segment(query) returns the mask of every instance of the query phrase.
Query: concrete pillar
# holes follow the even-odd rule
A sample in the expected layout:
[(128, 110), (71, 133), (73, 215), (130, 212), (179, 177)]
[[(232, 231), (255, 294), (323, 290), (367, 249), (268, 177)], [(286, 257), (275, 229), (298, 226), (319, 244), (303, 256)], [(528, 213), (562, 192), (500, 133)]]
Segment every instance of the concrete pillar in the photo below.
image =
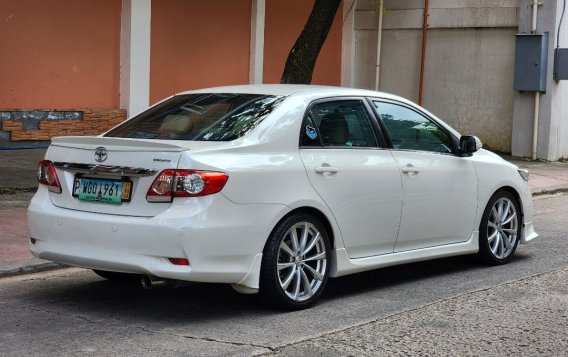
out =
[[(553, 161), (568, 157), (568, 81), (557, 82), (553, 80), (554, 49), (557, 44), (557, 31), (562, 10), (563, 0), (541, 0), (542, 6), (539, 6), (537, 22), (537, 33), (549, 32), (549, 48), (547, 68), (547, 92), (540, 97), (537, 155), (538, 159)], [(512, 135), (512, 155), (522, 157), (530, 157), (532, 152), (533, 119), (534, 105), (534, 92), (517, 92), (514, 99)], [(530, 5), (531, 0), (522, 0), (519, 11), (519, 33), (530, 33), (532, 13)], [(568, 20), (566, 15), (560, 33), (560, 47), (568, 47)]]
[(265, 0), (253, 0), (252, 3), (251, 26), (250, 58), (249, 73), (249, 83), (254, 84), (261, 84), (263, 80), (264, 44), (265, 13)]
[(120, 105), (122, 109), (126, 109), (129, 117), (130, 117), (149, 107), (150, 81), (150, 44), (151, 22), (151, 0), (122, 0), (122, 7), (121, 25), (120, 76)]
[(355, 13), (357, 5), (357, 0), (345, 0), (343, 3), (343, 12), (342, 41), (341, 64), (341, 86), (348, 87), (355, 87), (355, 32), (354, 28), (355, 20)]

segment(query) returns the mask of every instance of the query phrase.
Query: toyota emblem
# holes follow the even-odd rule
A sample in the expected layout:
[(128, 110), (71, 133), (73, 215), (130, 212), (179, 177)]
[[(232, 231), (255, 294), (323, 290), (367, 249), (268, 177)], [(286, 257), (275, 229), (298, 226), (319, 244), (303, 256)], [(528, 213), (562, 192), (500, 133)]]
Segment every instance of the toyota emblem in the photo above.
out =
[(97, 148), (96, 148), (94, 156), (95, 161), (99, 162), (103, 162), (107, 159), (108, 153), (107, 155), (107, 150), (103, 147), (99, 147)]

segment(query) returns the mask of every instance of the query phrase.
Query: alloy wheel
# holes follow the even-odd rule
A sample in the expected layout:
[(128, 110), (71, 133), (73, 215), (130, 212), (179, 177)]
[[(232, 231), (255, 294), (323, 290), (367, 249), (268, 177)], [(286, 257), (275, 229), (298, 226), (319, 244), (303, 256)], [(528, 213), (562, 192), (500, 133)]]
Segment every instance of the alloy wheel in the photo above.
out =
[(487, 224), (487, 237), (489, 249), (494, 256), (499, 259), (505, 259), (514, 251), (518, 237), (519, 219), (517, 210), (515, 205), (508, 197), (500, 197), (493, 205), (489, 214)]
[(309, 299), (316, 294), (321, 287), (326, 273), (327, 259), (326, 245), (323, 236), (317, 227), (313, 224), (307, 221), (303, 221), (295, 224), (286, 232), (278, 248), (277, 271), (278, 279), (282, 291), (291, 299), (296, 302), (301, 302)]

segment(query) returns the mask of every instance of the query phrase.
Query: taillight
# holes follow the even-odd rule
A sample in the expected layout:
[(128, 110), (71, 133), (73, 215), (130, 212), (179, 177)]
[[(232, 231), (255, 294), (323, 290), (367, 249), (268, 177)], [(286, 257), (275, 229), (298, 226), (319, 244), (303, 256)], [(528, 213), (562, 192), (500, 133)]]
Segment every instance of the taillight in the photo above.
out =
[(228, 180), (228, 174), (220, 172), (188, 170), (170, 169), (162, 171), (154, 181), (148, 190), (146, 198), (148, 202), (171, 202), (174, 197), (192, 197), (203, 196), (213, 194), (221, 191)]
[(47, 186), (50, 191), (57, 193), (61, 193), (61, 186), (58, 179), (55, 169), (51, 161), (47, 160), (41, 160), (38, 165), (38, 171), (37, 176), (38, 182)]

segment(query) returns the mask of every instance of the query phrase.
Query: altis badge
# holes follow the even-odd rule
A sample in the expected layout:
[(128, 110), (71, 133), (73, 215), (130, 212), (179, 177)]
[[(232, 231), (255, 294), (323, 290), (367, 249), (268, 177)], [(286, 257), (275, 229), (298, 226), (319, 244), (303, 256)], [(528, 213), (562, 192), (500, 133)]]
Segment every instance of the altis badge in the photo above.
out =
[(317, 131), (312, 127), (308, 125), (306, 125), (306, 134), (309, 138), (313, 140), (314, 139), (317, 137)]

